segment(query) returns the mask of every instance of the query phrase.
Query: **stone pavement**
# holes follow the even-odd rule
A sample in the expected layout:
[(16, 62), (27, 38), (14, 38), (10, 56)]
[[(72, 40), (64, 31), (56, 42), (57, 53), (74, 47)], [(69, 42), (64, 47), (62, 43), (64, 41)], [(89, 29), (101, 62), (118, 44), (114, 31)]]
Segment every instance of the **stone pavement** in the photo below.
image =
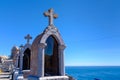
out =
[(4, 73), (0, 73), (0, 80), (11, 80), (11, 74), (8, 72), (2, 72)]

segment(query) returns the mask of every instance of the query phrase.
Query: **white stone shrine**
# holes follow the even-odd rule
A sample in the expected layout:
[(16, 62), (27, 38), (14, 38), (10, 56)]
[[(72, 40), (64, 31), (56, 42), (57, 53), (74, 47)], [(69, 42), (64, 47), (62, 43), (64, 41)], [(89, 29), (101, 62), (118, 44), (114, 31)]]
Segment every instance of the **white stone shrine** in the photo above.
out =
[[(29, 34), (24, 38), (27, 39), (27, 44), (26, 42), (25, 46), (21, 46), (18, 50), (19, 50), (19, 56), (17, 56), (17, 59), (16, 64), (19, 69), (19, 72), (17, 69), (14, 73), (16, 72), (13, 77), (15, 77), (14, 80), (21, 80), (25, 79), (32, 80), (69, 80), (69, 77), (65, 75), (64, 57), (64, 49), (66, 48), (65, 43), (64, 43), (62, 38), (57, 28), (54, 26), (53, 21), (54, 18), (57, 18), (57, 16), (58, 15), (54, 14), (53, 9), (51, 9), (44, 13), (45, 16), (49, 18), (49, 24), (47, 28), (40, 34), (35, 38), (32, 44), (29, 43), (30, 39), (32, 39), (32, 38)], [(17, 78), (16, 76), (17, 74)], [(18, 64), (20, 65), (17, 65)]]
[(49, 17), (49, 23), (48, 27), (44, 30), (44, 32), (36, 37), (32, 44), (31, 49), (32, 53), (31, 51), (31, 65), (30, 69), (31, 67), (30, 74), (32, 76), (29, 76), (29, 80), (34, 80), (34, 78), (37, 78), (39, 80), (68, 80), (68, 77), (66, 76), (65, 75), (64, 58), (64, 50), (66, 46), (65, 45), (57, 28), (54, 26), (53, 21), (54, 18), (57, 18), (57, 15), (53, 13), (53, 9), (49, 9), (51, 10), (47, 10), (49, 11), (44, 13), (45, 16)]

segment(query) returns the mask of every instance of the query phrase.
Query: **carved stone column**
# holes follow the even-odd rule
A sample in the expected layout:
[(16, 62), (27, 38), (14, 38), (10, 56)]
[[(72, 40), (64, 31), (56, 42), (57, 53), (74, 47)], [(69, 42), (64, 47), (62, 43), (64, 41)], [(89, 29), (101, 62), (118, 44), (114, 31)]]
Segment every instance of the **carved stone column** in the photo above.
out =
[(18, 64), (19, 58), (19, 52), (16, 56), (16, 66), (14, 67), (18, 68)]
[(44, 51), (47, 44), (45, 43), (41, 43), (37, 46), (39, 46), (38, 57), (38, 76), (40, 77), (44, 77)]
[(59, 48), (59, 68), (60, 74), (61, 76), (65, 76), (65, 72), (64, 59), (64, 49), (67, 47), (64, 45), (60, 45)]
[(13, 58), (13, 64), (15, 68), (18, 68), (18, 62), (19, 50), (17, 50), (16, 53)]
[(23, 45), (21, 45), (20, 48), (20, 65), (19, 63), (20, 68), (20, 72), (22, 72), (23, 62), (23, 55), (24, 57), (23, 52)]

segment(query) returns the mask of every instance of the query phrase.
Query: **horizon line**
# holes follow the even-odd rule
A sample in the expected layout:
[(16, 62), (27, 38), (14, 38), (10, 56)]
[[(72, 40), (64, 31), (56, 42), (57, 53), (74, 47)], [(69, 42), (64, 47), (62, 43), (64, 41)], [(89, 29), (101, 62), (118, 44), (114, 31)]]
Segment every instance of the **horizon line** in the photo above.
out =
[(100, 67), (105, 66), (117, 66), (115, 67), (119, 66), (120, 66), (120, 65), (65, 65), (65, 67), (85, 67), (90, 66), (88, 67), (92, 66), (90, 67), (94, 66), (98, 67), (96, 66), (102, 66)]

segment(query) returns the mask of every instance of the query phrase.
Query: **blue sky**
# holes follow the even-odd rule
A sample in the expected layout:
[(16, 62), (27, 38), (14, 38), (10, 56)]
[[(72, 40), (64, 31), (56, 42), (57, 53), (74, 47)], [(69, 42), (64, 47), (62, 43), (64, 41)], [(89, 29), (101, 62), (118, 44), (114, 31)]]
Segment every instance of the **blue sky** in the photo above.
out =
[(67, 47), (65, 50), (65, 65), (73, 65), (73, 66), (77, 65), (77, 66), (81, 65), (85, 66), (90, 65), (120, 65), (120, 4), (119, 6), (120, 2), (119, 0), (1, 0), (0, 3), (0, 55), (10, 55), (12, 46), (16, 45), (18, 46), (26, 43), (26, 40), (24, 40), (24, 36), (25, 36), (29, 33), (33, 38), (32, 42), (38, 34), (42, 33), (42, 32), (48, 25), (48, 18), (47, 18), (43, 16), (43, 12), (47, 11), (50, 8), (54, 8), (55, 12), (59, 15), (58, 19), (54, 20), (54, 25), (58, 28)]

